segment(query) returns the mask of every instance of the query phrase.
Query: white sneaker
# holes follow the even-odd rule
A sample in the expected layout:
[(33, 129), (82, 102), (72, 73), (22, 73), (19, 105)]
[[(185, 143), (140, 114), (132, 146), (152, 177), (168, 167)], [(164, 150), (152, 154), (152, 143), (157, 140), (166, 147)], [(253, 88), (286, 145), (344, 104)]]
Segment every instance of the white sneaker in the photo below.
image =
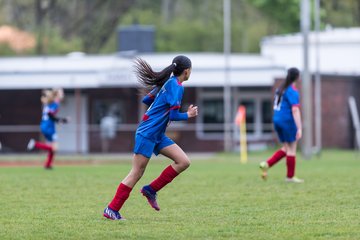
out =
[(34, 149), (35, 145), (35, 140), (34, 139), (30, 139), (28, 144), (27, 147), (27, 148), (29, 151)]
[(269, 166), (267, 162), (263, 161), (264, 162), (261, 162), (259, 166), (262, 171), (261, 176), (261, 177), (263, 180), (267, 180), (268, 175), (267, 172), (268, 168), (269, 170)]
[(285, 181), (291, 183), (304, 183), (304, 180), (302, 179), (300, 179), (294, 176), (295, 177), (290, 178), (286, 178)]

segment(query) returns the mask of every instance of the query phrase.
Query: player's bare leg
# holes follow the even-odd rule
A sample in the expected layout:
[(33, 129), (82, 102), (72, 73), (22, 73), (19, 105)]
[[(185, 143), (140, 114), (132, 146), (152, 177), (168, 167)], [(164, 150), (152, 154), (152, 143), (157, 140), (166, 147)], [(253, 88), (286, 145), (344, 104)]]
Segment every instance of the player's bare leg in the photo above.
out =
[(128, 175), (123, 179), (122, 183), (129, 187), (133, 188), (139, 180), (140, 180), (144, 173), (147, 165), (149, 161), (149, 158), (146, 157), (141, 154), (134, 154), (132, 164), (132, 168)]
[(177, 173), (180, 173), (187, 169), (190, 165), (191, 161), (190, 160), (184, 151), (176, 144), (172, 144), (172, 145), (166, 147), (160, 151), (161, 154), (169, 158), (174, 161), (171, 165)]
[(134, 154), (132, 164), (132, 168), (127, 176), (123, 180), (120, 184), (114, 197), (110, 204), (104, 210), (103, 216), (109, 219), (114, 220), (126, 220), (120, 215), (119, 211), (129, 196), (131, 191), (138, 181), (140, 180), (144, 173), (147, 165), (150, 159), (140, 154)]
[(156, 199), (157, 197), (157, 192), (169, 183), (180, 173), (189, 167), (190, 163), (189, 159), (183, 150), (176, 144), (171, 145), (166, 147), (161, 150), (160, 153), (174, 161), (172, 164), (163, 170), (159, 177), (157, 178), (148, 185), (144, 186), (141, 190), (141, 192), (147, 199), (152, 208), (158, 211), (160, 210)]

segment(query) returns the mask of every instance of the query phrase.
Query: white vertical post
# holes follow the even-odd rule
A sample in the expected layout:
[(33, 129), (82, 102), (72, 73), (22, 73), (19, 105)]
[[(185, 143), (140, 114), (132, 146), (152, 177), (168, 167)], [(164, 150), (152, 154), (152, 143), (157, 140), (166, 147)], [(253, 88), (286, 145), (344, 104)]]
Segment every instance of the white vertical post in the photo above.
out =
[(315, 137), (316, 153), (319, 154), (321, 153), (322, 145), (322, 117), (321, 110), (322, 112), (321, 103), (321, 87), (320, 64), (320, 51), (319, 47), (320, 47), (319, 41), (320, 21), (320, 0), (314, 0), (314, 8), (315, 30), (315, 50), (316, 55), (315, 84), (315, 129), (316, 127), (315, 133)]
[(224, 90), (223, 100), (224, 106), (224, 151), (231, 151), (231, 137), (232, 139), (231, 132), (231, 84), (229, 71), (230, 66), (230, 62), (231, 42), (231, 0), (223, 0), (224, 30), (224, 51), (225, 67), (224, 75), (225, 79)]
[(348, 100), (351, 115), (355, 132), (355, 137), (357, 144), (358, 149), (360, 150), (360, 124), (359, 115), (356, 104), (355, 98), (352, 96), (350, 96)]
[(81, 96), (81, 90), (82, 89), (79, 88), (75, 89), (75, 93), (76, 109), (76, 151), (77, 153), (81, 153), (82, 149), (81, 129), (81, 113), (82, 109)]
[(301, 0), (301, 26), (303, 38), (303, 60), (302, 83), (303, 119), (304, 125), (302, 151), (305, 158), (310, 160), (312, 153), (312, 108), (311, 103), (312, 97), (311, 80), (309, 70), (309, 40), (308, 38), (310, 26), (310, 17), (309, 0)]

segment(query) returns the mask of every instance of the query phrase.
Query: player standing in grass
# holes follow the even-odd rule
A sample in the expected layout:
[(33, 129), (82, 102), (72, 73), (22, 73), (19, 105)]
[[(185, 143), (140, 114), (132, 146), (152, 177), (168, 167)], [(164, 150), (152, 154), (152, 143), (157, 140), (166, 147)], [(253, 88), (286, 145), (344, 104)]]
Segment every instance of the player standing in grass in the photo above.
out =
[(149, 106), (143, 118), (136, 131), (135, 138), (134, 154), (131, 171), (121, 182), (113, 199), (105, 209), (103, 215), (107, 218), (114, 220), (120, 220), (124, 219), (119, 212), (124, 203), (128, 198), (133, 188), (142, 176), (152, 154), (161, 154), (173, 160), (173, 163), (164, 169), (160, 175), (148, 185), (142, 187), (141, 192), (147, 199), (152, 208), (158, 211), (160, 210), (156, 200), (157, 192), (173, 180), (179, 174), (188, 168), (190, 164), (190, 160), (183, 150), (168, 137), (165, 134), (166, 128), (171, 121), (180, 121), (197, 116), (198, 111), (196, 106), (190, 105), (187, 112), (183, 113), (179, 112), (184, 91), (183, 82), (188, 80), (190, 76), (192, 67), (191, 61), (188, 57), (180, 55), (174, 58), (171, 65), (159, 72), (154, 72), (149, 64), (138, 58), (135, 63), (135, 68), (138, 79), (145, 87), (152, 90), (143, 99), (143, 103)]
[(280, 141), (283, 145), (282, 148), (275, 152), (273, 156), (265, 162), (266, 161), (260, 163), (260, 168), (262, 171), (262, 178), (266, 181), (268, 169), (274, 165), (284, 157), (286, 156), (287, 173), (286, 182), (301, 183), (305, 181), (296, 177), (295, 176), (296, 154), (297, 142), (302, 136), (302, 129), (300, 109), (299, 110), (300, 105), (299, 94), (294, 83), (299, 79), (299, 70), (296, 68), (289, 68), (285, 81), (281, 84), (280, 88), (276, 90), (274, 102), (274, 111), (273, 120), (275, 131), (276, 131)]
[(45, 138), (47, 143), (36, 142), (34, 139), (31, 139), (28, 144), (28, 150), (31, 150), (35, 148), (48, 151), (48, 155), (44, 167), (46, 169), (52, 169), (52, 166), (55, 153), (58, 149), (57, 136), (56, 132), (55, 123), (67, 123), (69, 119), (65, 118), (59, 118), (55, 116), (59, 110), (60, 104), (64, 97), (64, 93), (62, 89), (56, 89), (54, 90), (44, 90), (42, 94), (41, 101), (43, 105), (42, 118), (40, 126), (41, 131)]

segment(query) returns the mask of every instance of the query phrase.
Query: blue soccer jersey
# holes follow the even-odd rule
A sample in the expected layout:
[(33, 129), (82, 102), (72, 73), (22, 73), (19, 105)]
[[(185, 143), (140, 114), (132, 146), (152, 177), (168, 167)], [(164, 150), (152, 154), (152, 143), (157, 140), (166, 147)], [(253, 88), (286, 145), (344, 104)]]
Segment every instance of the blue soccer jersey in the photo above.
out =
[[(184, 91), (183, 85), (179, 82), (175, 76), (173, 76), (165, 83), (157, 94), (150, 106), (144, 115), (142, 120), (137, 130), (136, 134), (139, 134), (155, 142), (161, 141), (166, 130), (166, 128), (170, 121), (170, 111), (180, 109), (180, 107)], [(178, 120), (187, 120), (187, 114), (186, 114), (185, 118)]]
[(295, 106), (300, 106), (299, 93), (294, 86), (289, 86), (283, 93), (281, 99), (279, 103), (278, 102), (279, 95), (278, 90), (276, 92), (274, 102), (274, 110), (273, 121), (279, 121), (284, 120), (284, 121), (288, 120), (293, 119), (292, 112), (292, 107)]
[(54, 115), (58, 112), (59, 108), (59, 103), (55, 102), (54, 102), (44, 106), (42, 114), (42, 119), (40, 125), (41, 130), (44, 135), (52, 135), (56, 132), (55, 129), (55, 122), (49, 116), (49, 114), (53, 114)]
[(284, 92), (279, 103), (278, 102), (279, 96), (278, 89), (275, 95), (274, 106), (274, 110), (273, 121), (275, 130), (279, 138), (280, 142), (285, 142), (290, 143), (296, 141), (296, 137), (297, 129), (292, 113), (292, 107), (299, 106), (299, 94), (297, 90), (296, 90), (294, 86), (289, 86)]

